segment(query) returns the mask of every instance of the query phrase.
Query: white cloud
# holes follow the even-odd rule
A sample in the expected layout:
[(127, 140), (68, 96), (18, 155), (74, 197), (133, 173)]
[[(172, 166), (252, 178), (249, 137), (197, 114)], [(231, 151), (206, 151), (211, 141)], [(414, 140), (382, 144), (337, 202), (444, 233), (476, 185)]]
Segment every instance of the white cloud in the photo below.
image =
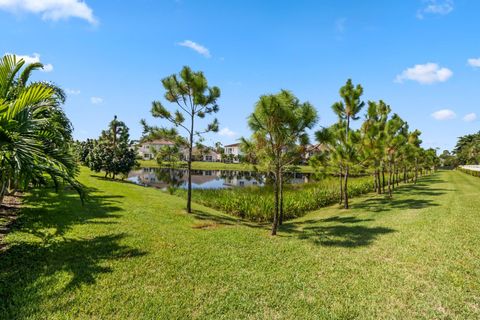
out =
[(431, 114), (432, 117), (437, 120), (447, 120), (454, 119), (456, 116), (455, 112), (451, 111), (453, 110), (445, 109), (441, 109), (443, 110), (439, 110)]
[(68, 89), (68, 88), (64, 91), (68, 94), (73, 95), (78, 95), (80, 94), (80, 90), (76, 89)]
[(233, 137), (236, 136), (236, 133), (231, 130), (227, 127), (222, 128), (218, 133), (221, 136)]
[(417, 11), (417, 17), (418, 19), (422, 19), (427, 15), (446, 15), (450, 13), (454, 10), (454, 1), (452, 0), (423, 0), (424, 6), (425, 7), (423, 7)]
[(444, 82), (448, 80), (453, 74), (453, 73), (450, 69), (442, 67), (435, 63), (427, 63), (425, 64), (419, 64), (405, 70), (400, 74), (396, 76), (395, 82), (402, 83), (406, 80), (416, 81), (422, 84), (432, 84), (436, 82)]
[[(31, 56), (27, 55), (21, 55), (9, 53), (5, 53), (5, 55), (15, 55), (17, 59), (17, 61), (21, 59), (24, 60), (25, 64), (26, 65), (34, 63), (38, 63), (41, 62), (40, 59), (40, 54), (36, 53), (33, 53)], [(45, 72), (49, 72), (53, 71), (53, 65), (51, 64), (45, 64), (44, 63), (43, 68), (41, 71)]]
[(94, 16), (91, 8), (82, 0), (0, 0), (0, 10), (9, 11), (15, 13), (27, 12), (41, 15), (43, 20), (51, 20), (55, 21), (72, 17), (83, 19), (92, 24), (96, 24), (97, 20)]
[(476, 120), (477, 119), (477, 115), (474, 113), (470, 113), (466, 115), (463, 118), (464, 121), (468, 122), (472, 122)]
[(185, 40), (185, 41), (177, 43), (180, 46), (186, 47), (191, 49), (202, 55), (207, 58), (210, 58), (211, 56), (209, 49), (200, 44), (197, 43), (190, 40)]
[(475, 68), (479, 68), (480, 66), (480, 58), (472, 58), (468, 59), (468, 64), (473, 67)]
[(104, 99), (103, 101), (103, 98), (94, 96), (90, 98), (92, 104), (99, 104), (103, 103)]
[(43, 67), (43, 71), (45, 72), (49, 72), (53, 71), (53, 65), (51, 64), (44, 64)]

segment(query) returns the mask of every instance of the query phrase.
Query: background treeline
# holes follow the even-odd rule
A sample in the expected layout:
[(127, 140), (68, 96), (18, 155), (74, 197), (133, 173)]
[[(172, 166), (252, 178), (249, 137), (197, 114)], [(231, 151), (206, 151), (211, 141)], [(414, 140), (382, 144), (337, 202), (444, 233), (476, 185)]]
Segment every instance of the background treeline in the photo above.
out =
[(453, 168), (462, 165), (480, 165), (480, 131), (473, 134), (470, 134), (459, 137), (456, 145), (452, 152), (444, 150), (440, 156), (441, 166)]

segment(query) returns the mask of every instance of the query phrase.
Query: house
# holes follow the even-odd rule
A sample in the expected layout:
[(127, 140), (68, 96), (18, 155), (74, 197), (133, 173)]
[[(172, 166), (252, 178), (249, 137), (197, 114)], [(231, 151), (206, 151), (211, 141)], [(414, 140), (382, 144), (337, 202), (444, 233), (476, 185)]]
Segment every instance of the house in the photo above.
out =
[(304, 163), (308, 163), (309, 159), (313, 156), (318, 153), (320, 153), (326, 150), (326, 146), (322, 144), (316, 144), (314, 145), (307, 145), (305, 148), (305, 150), (302, 156), (302, 162)]
[(239, 163), (240, 161), (240, 157), (242, 156), (242, 152), (240, 146), (242, 145), (239, 143), (234, 143), (236, 144), (225, 145), (224, 148), (225, 159), (226, 161), (230, 161), (234, 163)]
[[(217, 153), (214, 149), (207, 147), (203, 148), (193, 147), (192, 150), (192, 160), (194, 161), (215, 162), (220, 162), (221, 160), (221, 154)], [(187, 161), (189, 156), (189, 153), (187, 148), (181, 151), (183, 155), (183, 159)]]
[(154, 159), (155, 155), (154, 156), (154, 151), (159, 151), (162, 147), (167, 146), (171, 146), (175, 145), (175, 143), (171, 141), (162, 139), (157, 139), (155, 140), (145, 141), (139, 144), (138, 147), (138, 152), (141, 158), (145, 160), (149, 160)]

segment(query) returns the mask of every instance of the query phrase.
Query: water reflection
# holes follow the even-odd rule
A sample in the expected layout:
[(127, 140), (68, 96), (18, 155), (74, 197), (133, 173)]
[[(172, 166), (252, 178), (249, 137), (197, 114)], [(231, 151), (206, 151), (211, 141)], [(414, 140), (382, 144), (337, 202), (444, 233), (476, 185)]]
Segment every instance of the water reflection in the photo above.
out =
[[(269, 183), (270, 179), (263, 173), (245, 171), (215, 170), (192, 170), (192, 188), (197, 189), (218, 189), (235, 187), (258, 186), (263, 186)], [(139, 184), (173, 191), (176, 188), (187, 188), (187, 169), (149, 168), (142, 168), (129, 173), (128, 180)], [(286, 183), (308, 183), (310, 179), (310, 174), (294, 173), (287, 173), (285, 179)]]

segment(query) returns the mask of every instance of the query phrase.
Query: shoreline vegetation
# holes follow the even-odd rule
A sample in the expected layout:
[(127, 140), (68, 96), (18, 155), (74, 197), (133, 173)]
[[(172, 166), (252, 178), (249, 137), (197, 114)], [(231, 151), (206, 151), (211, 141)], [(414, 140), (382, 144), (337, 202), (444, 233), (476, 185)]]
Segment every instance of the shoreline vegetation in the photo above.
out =
[[(192, 201), (250, 221), (259, 222), (271, 222), (272, 218), (271, 213), (274, 207), (274, 200), (272, 196), (273, 186), (254, 186), (220, 189), (196, 189)], [(283, 201), (284, 220), (289, 220), (303, 216), (310, 212), (332, 204), (338, 203), (341, 197), (337, 184), (338, 178), (328, 177), (318, 182), (314, 182), (302, 184), (285, 184), (284, 190)], [(349, 196), (354, 197), (374, 191), (374, 185), (371, 176), (365, 177), (352, 178), (349, 192)], [(185, 190), (178, 189), (176, 193), (185, 199)]]

